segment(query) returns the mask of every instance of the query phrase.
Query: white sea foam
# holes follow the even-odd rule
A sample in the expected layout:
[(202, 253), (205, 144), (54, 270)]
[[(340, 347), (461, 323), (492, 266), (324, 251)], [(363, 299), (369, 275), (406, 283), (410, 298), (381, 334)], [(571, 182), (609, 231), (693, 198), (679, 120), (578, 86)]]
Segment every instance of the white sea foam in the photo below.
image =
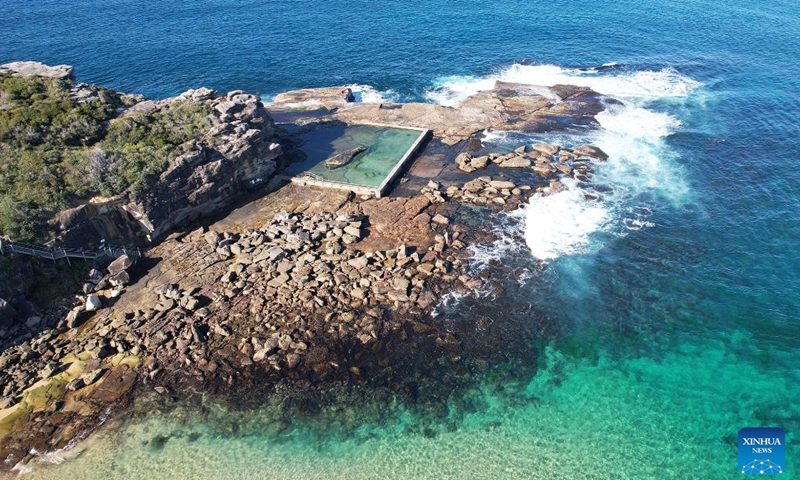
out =
[(19, 475), (30, 474), (43, 464), (54, 465), (60, 465), (66, 460), (62, 455), (66, 449), (61, 449), (53, 451), (40, 452), (34, 448), (29, 451), (30, 457), (24, 464), (22, 460), (15, 465), (10, 470), (18, 472)]
[(524, 249), (518, 239), (522, 232), (525, 222), (519, 215), (517, 211), (512, 213), (500, 216), (495, 221), (493, 232), (497, 238), (492, 244), (481, 244), (471, 245), (470, 248), (473, 254), (469, 261), (474, 273), (478, 272), (489, 266), (492, 261), (501, 258), (505, 258), (519, 254)]
[[(29, 457), (25, 460), (21, 460), (10, 469), (19, 473), (19, 475), (29, 474), (34, 472), (43, 465), (60, 465), (67, 460), (81, 455), (85, 448), (76, 448), (88, 436), (92, 429), (87, 429), (71, 439), (63, 448), (41, 452), (34, 448), (29, 451)], [(112, 411), (112, 407), (106, 407), (101, 414), (98, 422), (95, 428), (99, 427), (105, 424), (111, 416)]]
[(425, 98), (435, 103), (446, 106), (455, 106), (466, 98), (481, 91), (490, 90), (494, 87), (496, 78), (492, 77), (486, 77), (482, 78), (470, 76), (452, 76), (440, 78), (437, 82), (437, 88), (430, 90), (425, 93)]
[(525, 240), (533, 256), (541, 260), (548, 260), (563, 255), (583, 252), (589, 244), (590, 235), (604, 227), (611, 217), (607, 208), (599, 200), (587, 200), (584, 193), (572, 179), (566, 178), (562, 180), (566, 188), (563, 192), (542, 196), (538, 194), (532, 198), (525, 209), (526, 221)]
[(637, 107), (613, 106), (597, 117), (602, 129), (570, 139), (562, 134), (556, 139), (541, 135), (537, 140), (550, 141), (566, 146), (582, 143), (591, 143), (604, 150), (610, 156), (607, 162), (592, 165), (596, 173), (590, 175), (592, 181), (585, 185), (569, 178), (561, 179), (567, 191), (547, 196), (533, 197), (523, 209), (526, 220), (525, 240), (535, 258), (547, 260), (563, 255), (589, 252), (600, 245), (592, 244), (593, 234), (600, 231), (614, 235), (623, 235), (632, 230), (655, 227), (655, 223), (649, 218), (652, 214), (651, 208), (664, 203), (680, 205), (688, 201), (691, 193), (681, 167), (665, 142), (665, 137), (679, 127), (680, 123), (668, 115)]
[(657, 71), (619, 72), (606, 76), (602, 71), (582, 71), (575, 69), (565, 69), (557, 66), (547, 65), (513, 65), (499, 74), (499, 79), (504, 81), (536, 85), (549, 86), (560, 84), (568, 84), (588, 87), (597, 92), (620, 99), (652, 99), (668, 97), (685, 97), (698, 88), (700, 84), (671, 68), (667, 68)]
[(651, 100), (668, 97), (686, 97), (698, 88), (701, 84), (669, 67), (658, 71), (618, 72), (608, 75), (598, 70), (568, 69), (552, 65), (525, 65), (515, 64), (487, 77), (461, 76), (442, 77), (436, 80), (434, 88), (428, 91), (425, 96), (429, 100), (443, 105), (454, 106), (464, 99), (481, 91), (493, 89), (496, 80), (538, 86), (551, 86), (559, 84), (565, 84), (589, 87), (595, 91), (622, 100)]
[(509, 136), (510, 132), (506, 131), (500, 131), (484, 130), (482, 136), (482, 143), (503, 143)]
[(667, 136), (675, 131), (682, 124), (679, 120), (667, 114), (656, 112), (639, 107), (632, 107), (624, 105), (612, 105), (596, 115), (596, 119), (605, 131), (624, 135), (632, 137), (649, 139)]
[[(652, 109), (652, 102), (663, 99), (685, 99), (700, 87), (699, 83), (670, 68), (654, 71), (623, 72), (616, 68), (578, 70), (549, 65), (513, 65), (487, 77), (446, 77), (438, 80), (435, 87), (425, 96), (430, 100), (445, 105), (454, 105), (477, 92), (492, 89), (496, 80), (539, 86), (566, 84), (585, 86), (616, 99), (622, 103), (611, 103), (595, 117), (601, 128), (587, 131), (524, 136), (521, 132), (484, 131), (483, 142), (505, 147), (517, 147), (522, 139), (555, 143), (567, 147), (589, 142), (609, 154), (608, 162), (593, 165), (592, 183), (582, 184), (568, 178), (563, 179), (566, 190), (558, 194), (534, 196), (516, 215), (525, 215), (525, 243), (537, 259), (548, 260), (567, 254), (585, 253), (592, 250), (594, 234), (601, 231), (614, 235), (624, 235), (632, 230), (655, 227), (649, 208), (637, 209), (632, 206), (650, 202), (684, 203), (690, 196), (690, 190), (674, 152), (666, 145), (665, 138), (681, 128), (681, 121), (674, 116)], [(480, 264), (484, 254), (494, 258), (510, 249), (511, 235), (519, 234), (519, 228), (511, 228), (485, 252), (477, 251), (473, 263)], [(602, 191), (593, 191), (595, 184), (605, 187)], [(603, 67), (616, 67), (615, 63)]]
[(397, 100), (397, 94), (392, 90), (380, 91), (369, 85), (364, 85), (354, 84), (348, 86), (352, 91), (357, 102), (370, 103), (383, 103)]
[(435, 318), (439, 316), (442, 311), (453, 306), (457, 304), (464, 298), (473, 292), (463, 293), (452, 291), (446, 294), (440, 298), (437, 304), (430, 313), (431, 317)]
[(602, 129), (592, 132), (588, 141), (602, 149), (610, 156), (606, 164), (598, 166), (595, 181), (605, 183), (614, 187), (619, 195), (617, 202), (626, 201), (618, 206), (625, 208), (631, 205), (627, 201), (644, 195), (657, 197), (662, 201), (677, 205), (686, 202), (690, 196), (690, 189), (683, 175), (683, 170), (677, 160), (675, 152), (670, 149), (664, 138), (677, 131), (681, 124), (677, 119), (665, 113), (657, 112), (640, 107), (634, 107), (623, 105), (614, 105), (595, 116)]

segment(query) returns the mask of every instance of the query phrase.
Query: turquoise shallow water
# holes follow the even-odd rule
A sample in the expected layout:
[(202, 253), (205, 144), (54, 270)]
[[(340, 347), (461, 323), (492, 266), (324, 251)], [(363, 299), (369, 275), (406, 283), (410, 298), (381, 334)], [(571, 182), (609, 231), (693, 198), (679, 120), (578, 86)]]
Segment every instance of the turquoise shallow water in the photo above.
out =
[[(221, 89), (243, 88), (269, 95), (292, 88), (356, 83), (363, 98), (415, 99), (451, 104), (498, 79), (536, 84), (583, 83), (624, 101), (599, 117), (602, 128), (533, 137), (489, 133), (484, 142), (508, 147), (540, 139), (569, 145), (591, 140), (612, 154), (607, 164), (597, 167), (592, 185), (570, 184), (568, 193), (534, 201), (514, 216), (495, 218), (499, 242), (479, 248), (473, 269), (495, 260), (515, 273), (503, 280), (504, 294), (448, 301), (437, 318), (476, 349), (498, 350), (493, 331), (467, 328), (479, 311), (497, 328), (517, 329), (530, 345), (516, 343), (508, 356), (520, 369), (495, 359), (461, 389), (443, 390), (444, 416), (381, 398), (375, 408), (390, 414), (375, 417), (365, 405), (331, 404), (355, 429), (326, 428), (322, 413), (296, 418), (286, 430), (273, 427), (275, 413), (267, 409), (242, 417), (222, 409), (204, 414), (154, 414), (115, 424), (68, 452), (47, 456), (47, 462), (65, 462), (32, 475), (50, 478), (354, 478), (735, 478), (737, 431), (745, 426), (779, 426), (788, 432), (786, 478), (798, 478), (800, 411), (800, 323), (799, 196), (800, 104), (798, 100), (800, 11), (794, 1), (780, 0), (758, 5), (738, 0), (722, 4), (705, 0), (535, 3), (450, 1), (382, 3), (337, 0), (313, 4), (304, 0), (232, 3), (222, 0), (177, 4), (126, 1), (4, 2), (0, 24), (0, 61), (28, 59), (75, 64), (82, 79), (162, 97), (202, 84)], [(448, 369), (437, 363), (414, 374), (433, 383)], [(543, 328), (532, 309), (548, 316), (555, 328)], [(223, 427), (230, 419), (243, 426), (233, 435)], [(175, 433), (159, 450), (153, 438)], [(585, 202), (584, 193), (599, 194), (599, 202)]]
[[(362, 429), (347, 439), (320, 439), (299, 428), (281, 436), (269, 433), (270, 427), (258, 425), (232, 436), (220, 432), (219, 424), (201, 422), (175, 414), (134, 423), (122, 431), (111, 430), (62, 456), (67, 459), (58, 469), (40, 470), (36, 478), (111, 478), (142, 479), (175, 476), (183, 478), (500, 478), (733, 478), (736, 474), (731, 450), (736, 441), (730, 427), (740, 423), (759, 424), (777, 408), (796, 417), (797, 408), (783, 409), (782, 402), (788, 400), (797, 405), (796, 371), (787, 379), (784, 369), (800, 352), (793, 350), (778, 360), (782, 367), (764, 371), (746, 360), (755, 350), (747, 333), (735, 332), (726, 338), (707, 338), (702, 347), (684, 342), (681, 347), (651, 355), (615, 361), (613, 353), (602, 353), (592, 358), (574, 358), (554, 348), (547, 351), (547, 368), (528, 383), (514, 383), (501, 393), (491, 388), (469, 393), (483, 400), (480, 412), (464, 416), (457, 430), (439, 434), (434, 438), (408, 433), (408, 427), (416, 424), (414, 417), (400, 413), (393, 424)], [(154, 437), (171, 436), (160, 450), (153, 446)], [(797, 467), (791, 459), (786, 471)]]

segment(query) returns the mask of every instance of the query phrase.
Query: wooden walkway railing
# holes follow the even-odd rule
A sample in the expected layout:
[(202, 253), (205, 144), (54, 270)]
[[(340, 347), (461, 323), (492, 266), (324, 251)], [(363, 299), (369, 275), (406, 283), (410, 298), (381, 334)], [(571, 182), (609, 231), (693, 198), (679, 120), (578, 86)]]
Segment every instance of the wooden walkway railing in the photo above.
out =
[(139, 249), (131, 249), (117, 246), (107, 245), (98, 250), (92, 251), (77, 249), (67, 249), (58, 247), (54, 248), (49, 248), (45, 246), (14, 242), (7, 237), (0, 237), (0, 254), (4, 255), (8, 253), (13, 253), (40, 257), (50, 259), (54, 261), (64, 258), (69, 262), (69, 258), (77, 258), (87, 260), (93, 260), (103, 255), (107, 255), (116, 258), (124, 254), (136, 258), (141, 257), (141, 253)]

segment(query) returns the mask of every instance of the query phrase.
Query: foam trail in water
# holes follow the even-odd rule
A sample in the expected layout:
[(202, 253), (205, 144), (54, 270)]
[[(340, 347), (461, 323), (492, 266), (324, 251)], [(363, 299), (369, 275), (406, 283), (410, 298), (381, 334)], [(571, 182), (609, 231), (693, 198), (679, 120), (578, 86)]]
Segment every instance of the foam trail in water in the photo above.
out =
[(612, 105), (596, 115), (596, 119), (605, 131), (633, 137), (649, 139), (667, 136), (680, 126), (681, 122), (672, 116), (638, 107), (629, 107), (617, 105)]
[(612, 105), (595, 117), (602, 129), (591, 133), (588, 141), (603, 149), (609, 156), (608, 163), (598, 166), (594, 181), (611, 185), (618, 193), (618, 207), (626, 206), (624, 202), (634, 202), (638, 199), (655, 197), (659, 200), (675, 205), (681, 205), (690, 199), (690, 189), (683, 175), (683, 170), (676, 160), (677, 155), (667, 145), (665, 138), (677, 130), (682, 124), (679, 120), (665, 113), (657, 112), (643, 108), (623, 105)]

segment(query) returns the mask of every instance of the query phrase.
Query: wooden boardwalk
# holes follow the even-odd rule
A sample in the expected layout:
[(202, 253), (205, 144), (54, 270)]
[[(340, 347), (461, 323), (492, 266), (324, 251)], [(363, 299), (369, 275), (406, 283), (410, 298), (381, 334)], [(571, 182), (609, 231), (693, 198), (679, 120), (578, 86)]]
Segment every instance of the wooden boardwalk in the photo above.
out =
[(91, 251), (78, 249), (50, 248), (44, 246), (17, 242), (12, 241), (10, 238), (0, 236), (0, 254), (4, 255), (12, 253), (39, 257), (54, 260), (74, 258), (88, 260), (92, 260), (105, 255), (115, 258), (124, 255), (131, 257), (138, 258), (142, 256), (140, 250), (108, 245), (98, 250)]

